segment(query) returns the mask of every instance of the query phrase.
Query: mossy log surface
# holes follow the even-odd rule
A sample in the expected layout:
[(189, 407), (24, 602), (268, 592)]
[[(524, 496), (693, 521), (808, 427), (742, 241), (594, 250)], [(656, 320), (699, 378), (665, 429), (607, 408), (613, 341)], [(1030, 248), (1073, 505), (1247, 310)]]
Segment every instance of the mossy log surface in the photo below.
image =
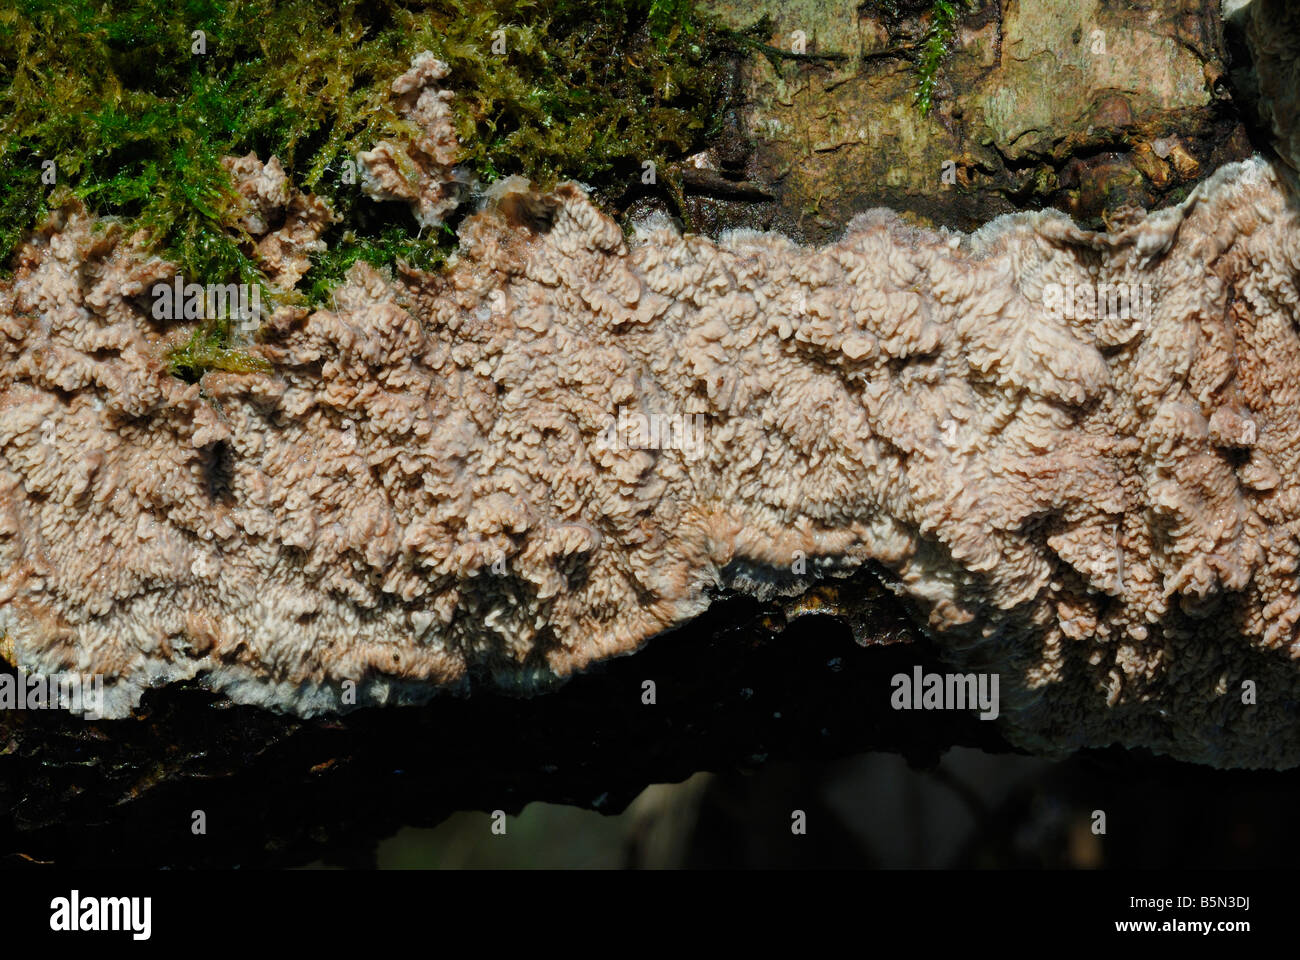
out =
[[(391, 3), (342, 5), (336, 21), (262, 64), (281, 87), (241, 100), (221, 96), (254, 31), (292, 33), (311, 5), (286, 3), (240, 21), (210, 3), (165, 4), (205, 23), (229, 71), (159, 56), (158, 47), (187, 38), (185, 17), (148, 21), (146, 4), (73, 42), (99, 5), (77, 2), (59, 26), (65, 57), (82, 58), (85, 69), (61, 80), (35, 57), (41, 4), (22, 2), (0, 17), (0, 61), (14, 72), (8, 95), (28, 97), (30, 125), (11, 113), (0, 157), (14, 173), (0, 203), (6, 251), (51, 202), (37, 161), (52, 148), (74, 193), (156, 233), (165, 252), (219, 280), (251, 269), (224, 212), (229, 186), (215, 174), (220, 152), (278, 151), (297, 183), (328, 196), (344, 216), (298, 294), (318, 302), (352, 261), (433, 263), (449, 251), (447, 236), (422, 237), (403, 213), (365, 214), (334, 188), (339, 160), (392, 128), (369, 92), (405, 66), (408, 47), (427, 47), (452, 64), (473, 175), (583, 179), (625, 223), (658, 209), (705, 233), (749, 225), (824, 243), (860, 210), (888, 205), (925, 224), (971, 229), (1004, 212), (1058, 206), (1091, 227), (1177, 202), (1219, 166), (1255, 150), (1234, 89), (1217, 3), (1157, 0), (1119, 5), (1090, 0), (959, 6), (941, 57), (923, 57), (935, 23), (932, 3), (823, 0), (667, 3), (531, 4), (478, 0), (441, 4)], [(515, 809), (539, 799), (619, 811), (647, 784), (790, 758), (831, 758), (867, 749), (900, 750), (923, 764), (953, 744), (1007, 749), (973, 714), (898, 715), (884, 693), (894, 672), (933, 663), (931, 647), (874, 577), (867, 573), (784, 604), (724, 598), (701, 620), (537, 699), (478, 696), (310, 722), (232, 705), (194, 683), (154, 691), (134, 719), (91, 722), (54, 711), (0, 711), (0, 856), (10, 863), (288, 866), (318, 857), (364, 860), (372, 841), (404, 824), (433, 825), (455, 809)], [(474, 45), (500, 27), (518, 56), (498, 62)], [(203, 808), (221, 841), (190, 835), (192, 810)], [(149, 160), (159, 130), (177, 134), (174, 152)], [(643, 681), (657, 681), (657, 705), (642, 704)], [(222, 136), (201, 134), (207, 108)], [(647, 159), (661, 172), (652, 184), (642, 174)], [(330, 59), (331, 44), (357, 56)]]

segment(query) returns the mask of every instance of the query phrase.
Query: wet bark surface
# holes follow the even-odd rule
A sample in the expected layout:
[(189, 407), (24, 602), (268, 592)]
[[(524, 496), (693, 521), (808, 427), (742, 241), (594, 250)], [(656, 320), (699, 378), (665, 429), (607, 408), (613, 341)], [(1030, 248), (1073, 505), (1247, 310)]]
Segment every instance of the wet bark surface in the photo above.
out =
[[(766, 16), (767, 40), (734, 66), (735, 104), (716, 143), (673, 170), (683, 180), (685, 225), (712, 234), (736, 227), (774, 229), (811, 244), (833, 241), (855, 214), (873, 207), (892, 207), (926, 226), (972, 230), (1000, 214), (1055, 206), (1093, 229), (1124, 221), (1135, 209), (1150, 210), (1177, 203), (1221, 164), (1246, 158), (1254, 149), (1228, 72), (1229, 52), (1217, 4), (1174, 0), (1119, 4), (1087, 0), (983, 3), (963, 9), (933, 79), (932, 107), (924, 114), (918, 102), (924, 47), (935, 22), (928, 3), (816, 0), (745, 2), (707, 0), (704, 8), (739, 30)], [(631, 219), (660, 204), (648, 196), (628, 205)]]

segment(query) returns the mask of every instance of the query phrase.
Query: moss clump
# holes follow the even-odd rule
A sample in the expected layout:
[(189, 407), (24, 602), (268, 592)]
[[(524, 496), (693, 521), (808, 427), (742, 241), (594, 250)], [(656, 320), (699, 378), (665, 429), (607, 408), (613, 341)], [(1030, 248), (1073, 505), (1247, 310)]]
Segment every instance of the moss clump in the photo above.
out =
[[(54, 160), (58, 182), (98, 212), (147, 231), (156, 250), (200, 282), (264, 284), (246, 235), (236, 226), (237, 197), (219, 159), (225, 155), (278, 156), (295, 185), (324, 196), (341, 216), (298, 294), (309, 304), (320, 303), (353, 261), (435, 267), (455, 243), (451, 230), (424, 235), (401, 205), (370, 203), (344, 175), (346, 162), (379, 140), (412, 132), (390, 107), (388, 86), (415, 53), (427, 49), (450, 64), (453, 104), (467, 172), (482, 183), (518, 172), (546, 187), (565, 177), (581, 180), (607, 199), (638, 183), (646, 160), (659, 169), (701, 147), (727, 108), (719, 72), (738, 45), (734, 35), (697, 16), (691, 0), (345, 0), (325, 5), (312, 0), (10, 0), (0, 14), (0, 199), (0, 268), (6, 267), (23, 235), (49, 213), (50, 184), (42, 182), (42, 161)], [(227, 331), (208, 326), (172, 364), (179, 373), (229, 363)]]
[[(382, 230), (378, 237), (357, 235), (350, 231), (341, 236), (328, 250), (313, 256), (313, 268), (304, 279), (301, 290), (310, 304), (326, 303), (331, 292), (355, 262), (364, 261), (377, 267), (388, 268), (403, 265), (430, 272), (445, 260), (449, 242), (431, 242), (409, 236), (402, 227), (390, 225)], [(450, 227), (444, 226), (442, 233), (449, 236), (455, 236)]]
[[(40, 160), (56, 160), (59, 180), (92, 205), (152, 229), (161, 247), (189, 273), (218, 282), (255, 275), (231, 216), (234, 197), (218, 159), (225, 154), (277, 155), (298, 185), (328, 197), (360, 242), (386, 245), (393, 222), (354, 216), (358, 190), (343, 182), (341, 161), (404, 129), (389, 107), (387, 85), (417, 51), (427, 48), (448, 62), (466, 165), (484, 181), (515, 171), (547, 184), (563, 176), (598, 182), (640, 172), (642, 161), (674, 158), (699, 143), (720, 106), (716, 59), (728, 38), (700, 21), (688, 0), (353, 0), (327, 6), (303, 0), (13, 0), (0, 17), (0, 154), (9, 172), (0, 194), (5, 259), (19, 234), (44, 212)], [(196, 31), (202, 32), (207, 52), (195, 53)]]
[[(730, 34), (697, 17), (689, 0), (552, 0), (526, 4), (510, 0), (488, 0), (475, 19), (425, 20), (432, 30), (420, 43), (451, 65), (450, 86), (457, 91), (458, 134), (465, 149), (465, 164), (485, 180), (509, 173), (522, 173), (545, 187), (564, 177), (579, 179), (593, 187), (620, 190), (639, 180), (645, 160), (659, 167), (700, 147), (711, 130), (720, 129), (724, 104), (720, 74), (728, 53), (737, 47)], [(505, 55), (494, 55), (490, 46), (493, 30), (504, 30)]]
[(229, 345), (229, 331), (226, 325), (210, 321), (199, 326), (185, 343), (169, 352), (167, 356), (168, 368), (173, 375), (194, 383), (207, 371), (216, 370), (241, 373), (260, 372), (269, 372), (271, 366), (265, 359)]
[(914, 97), (914, 101), (921, 115), (926, 117), (933, 107), (933, 98), (939, 65), (948, 55), (955, 32), (955, 27), (963, 8), (974, 8), (973, 0), (936, 0), (929, 12), (929, 28), (921, 45), (917, 65), (918, 86)]

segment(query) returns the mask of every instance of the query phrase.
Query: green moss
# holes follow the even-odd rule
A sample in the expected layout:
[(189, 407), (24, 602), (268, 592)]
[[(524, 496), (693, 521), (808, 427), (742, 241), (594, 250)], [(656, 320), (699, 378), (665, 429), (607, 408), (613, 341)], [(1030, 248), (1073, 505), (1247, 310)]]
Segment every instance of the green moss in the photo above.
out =
[(930, 22), (926, 36), (922, 42), (917, 63), (918, 84), (914, 101), (921, 115), (927, 116), (933, 107), (933, 99), (939, 66), (948, 55), (962, 7), (974, 7), (974, 0), (936, 0), (928, 13)]
[[(41, 161), (55, 160), (59, 182), (99, 214), (118, 216), (129, 230), (144, 228), (156, 249), (201, 283), (266, 283), (250, 254), (252, 241), (236, 227), (236, 195), (219, 161), (224, 154), (278, 156), (295, 184), (325, 197), (342, 217), (298, 292), (303, 302), (318, 304), (358, 258), (380, 266), (404, 262), (432, 269), (455, 242), (450, 230), (425, 237), (403, 207), (362, 200), (356, 183), (344, 183), (343, 163), (381, 139), (412, 132), (390, 107), (388, 84), (425, 48), (450, 64), (456, 124), (468, 173), (483, 183), (518, 172), (547, 187), (566, 177), (581, 180), (607, 200), (637, 184), (645, 160), (664, 172), (670, 162), (700, 148), (725, 111), (720, 74), (738, 39), (697, 15), (691, 0), (346, 0), (325, 5), (309, 0), (10, 0), (0, 14), (0, 182), (0, 267), (7, 265), (23, 236), (47, 214), (52, 186), (41, 182)], [(224, 330), (202, 330), (172, 365), (179, 373), (232, 362)], [(195, 31), (203, 31), (207, 52), (194, 53)], [(505, 53), (491, 49), (503, 37)]]
[(193, 332), (187, 342), (169, 352), (167, 358), (169, 371), (175, 376), (195, 383), (206, 371), (215, 370), (241, 373), (258, 372), (269, 372), (271, 366), (262, 358), (229, 345), (229, 331), (224, 325), (216, 323), (203, 323)]
[[(528, 11), (498, 8), (485, 15), (481, 26), (468, 28), (458, 19), (442, 26), (446, 36), (428, 36), (426, 45), (452, 66), (451, 84), (464, 98), (455, 103), (466, 164), (483, 178), (518, 172), (546, 186), (567, 177), (619, 192), (639, 179), (643, 161), (654, 161), (659, 168), (701, 146), (711, 126), (720, 125), (723, 103), (720, 73), (734, 40), (696, 17), (687, 0), (559, 0), (532, 5)], [(507, 56), (492, 56), (487, 38), (498, 26), (506, 31)], [(487, 6), (510, 9), (516, 5), (499, 0)]]
[(301, 285), (308, 303), (315, 305), (326, 303), (331, 292), (354, 263), (363, 261), (377, 267), (391, 268), (401, 264), (427, 271), (435, 269), (445, 259), (450, 242), (449, 235), (454, 236), (449, 227), (445, 227), (441, 236), (429, 239), (409, 237), (401, 227), (389, 226), (377, 237), (358, 236), (351, 232), (345, 233), (325, 252), (313, 256), (313, 266)]
[(689, 36), (693, 31), (692, 3), (688, 0), (650, 0), (647, 18), (651, 36), (660, 44), (671, 41), (681, 35)]

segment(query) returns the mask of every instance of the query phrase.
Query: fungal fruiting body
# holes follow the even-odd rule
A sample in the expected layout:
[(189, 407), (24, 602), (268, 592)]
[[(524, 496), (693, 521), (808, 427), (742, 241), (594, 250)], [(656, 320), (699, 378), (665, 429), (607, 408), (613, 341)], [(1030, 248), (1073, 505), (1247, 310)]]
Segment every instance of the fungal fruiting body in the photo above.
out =
[[(146, 293), (176, 271), (75, 207), (56, 215), (22, 250), (14, 280), (0, 289), (0, 623), (11, 659), (30, 671), (104, 674), (107, 715), (124, 716), (151, 683), (201, 675), (234, 699), (309, 715), (357, 704), (413, 701), (478, 680), (530, 692), (692, 619), (720, 588), (770, 596), (872, 564), (911, 605), (955, 666), (1000, 673), (1006, 735), (1040, 752), (1120, 741), (1218, 764), (1300, 763), (1300, 739), (1286, 703), (1299, 699), (1300, 367), (1298, 199), (1290, 176), (1257, 159), (1223, 168), (1182, 203), (1116, 233), (1089, 233), (1054, 211), (1006, 216), (971, 235), (918, 229), (880, 209), (857, 217), (839, 242), (814, 250), (772, 233), (736, 232), (715, 241), (647, 222), (630, 239), (572, 183), (542, 195), (513, 182), (461, 225), (459, 253), (438, 273), (354, 266), (328, 309), (278, 308), (250, 348), (271, 372), (210, 372), (194, 385), (169, 376), (162, 357), (178, 326), (152, 318)], [(1250, 707), (1235, 692), (1247, 678), (1263, 693)], [(271, 203), (313, 209), (290, 190)], [(428, 190), (397, 198), (424, 205)]]

